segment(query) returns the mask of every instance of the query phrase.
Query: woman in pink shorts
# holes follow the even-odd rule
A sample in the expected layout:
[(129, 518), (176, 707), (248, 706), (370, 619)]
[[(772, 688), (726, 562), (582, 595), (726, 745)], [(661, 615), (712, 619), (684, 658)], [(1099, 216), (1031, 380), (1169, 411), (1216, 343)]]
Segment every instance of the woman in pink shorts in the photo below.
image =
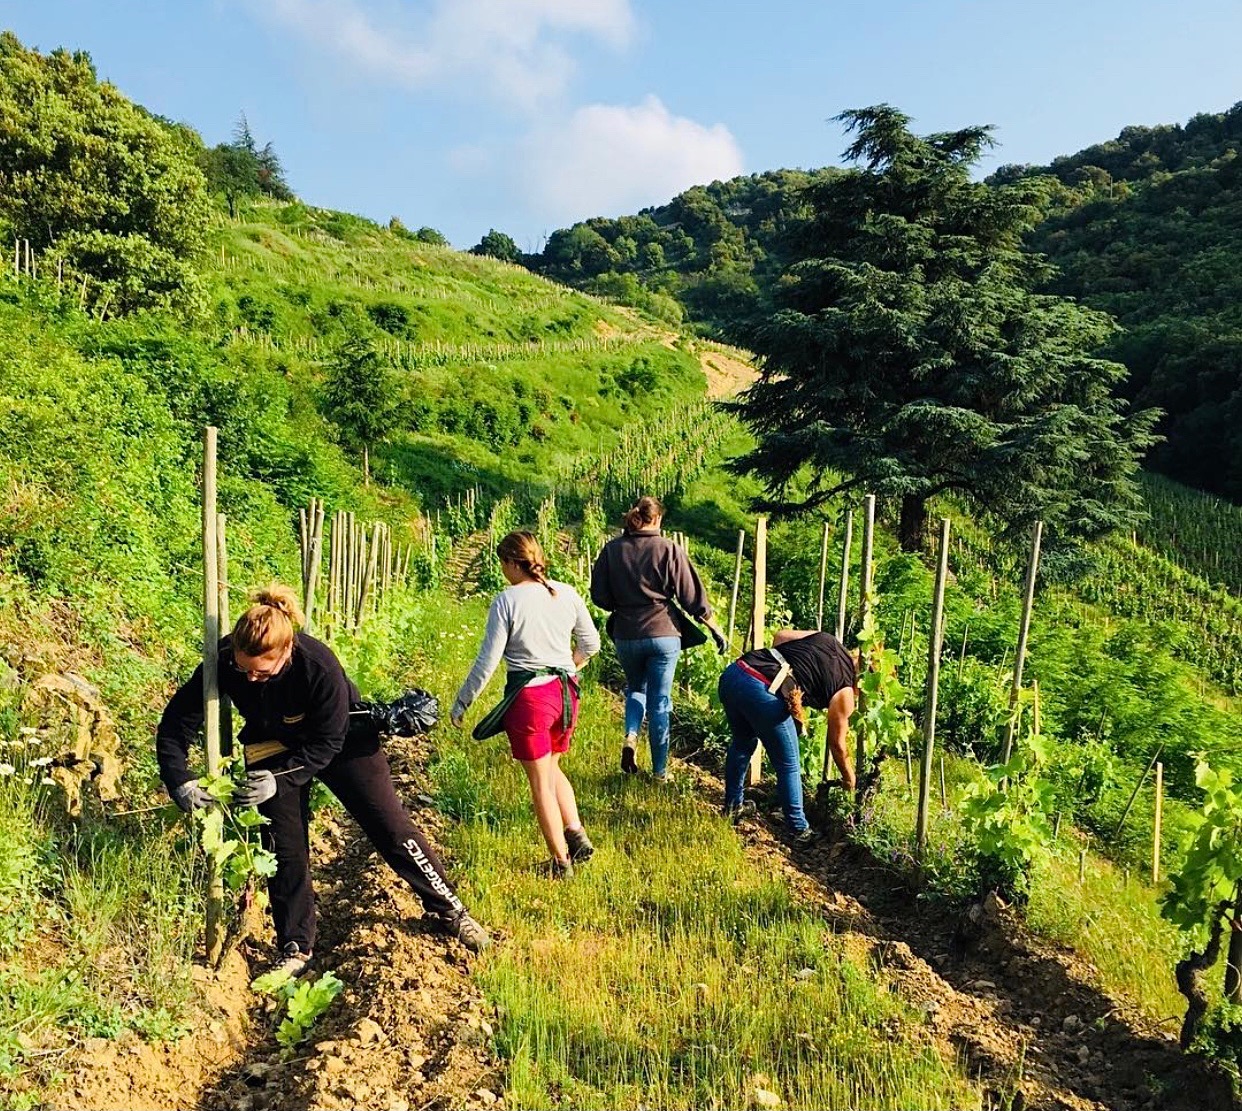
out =
[(508, 735), (512, 756), (521, 763), (527, 775), (537, 818), (551, 855), (549, 870), (554, 879), (573, 875), (574, 863), (582, 864), (595, 852), (579, 818), (573, 788), (560, 766), (560, 756), (568, 751), (578, 712), (577, 672), (600, 648), (599, 635), (580, 595), (570, 585), (547, 579), (543, 550), (533, 533), (522, 531), (507, 534), (495, 550), (510, 586), (493, 599), (479, 653), (456, 698), (450, 718), (460, 728), (465, 714), (504, 658), (507, 672), (504, 698), (476, 726), (472, 734), (480, 740), (503, 731)]

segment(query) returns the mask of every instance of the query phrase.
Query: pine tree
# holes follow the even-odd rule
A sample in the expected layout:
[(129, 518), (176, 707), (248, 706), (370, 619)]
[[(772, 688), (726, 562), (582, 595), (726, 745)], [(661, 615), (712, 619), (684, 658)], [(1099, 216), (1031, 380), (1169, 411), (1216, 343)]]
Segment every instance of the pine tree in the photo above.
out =
[(762, 358), (762, 375), (734, 407), (758, 440), (736, 466), (763, 479), (770, 492), (762, 507), (779, 514), (817, 506), (838, 492), (858, 488), (901, 499), (900, 538), (907, 551), (920, 547), (930, 497), (954, 490), (1016, 527), (1041, 516), (1053, 533), (1082, 537), (1129, 524), (1142, 510), (1134, 473), (1152, 438), (1155, 412), (1128, 413), (1114, 391), (1126, 374), (1124, 366), (1092, 356), (1116, 328), (1110, 317), (1038, 291), (1052, 273), (1047, 261), (1023, 249), (1023, 235), (1043, 218), (1053, 185), (1046, 179), (1029, 179), (996, 188), (971, 180), (970, 171), (993, 141), (988, 126), (920, 137), (910, 132), (908, 117), (886, 104), (838, 116), (855, 138), (845, 156), (858, 167), (814, 182), (806, 192), (814, 213), (782, 284), (781, 308), (755, 326), (749, 344)]

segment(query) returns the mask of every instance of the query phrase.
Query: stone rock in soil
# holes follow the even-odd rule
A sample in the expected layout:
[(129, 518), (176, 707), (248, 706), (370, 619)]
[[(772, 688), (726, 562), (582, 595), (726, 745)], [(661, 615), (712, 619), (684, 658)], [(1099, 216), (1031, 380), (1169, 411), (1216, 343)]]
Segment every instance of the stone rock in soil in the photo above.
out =
[(808, 981), (814, 977), (815, 971), (813, 968), (806, 967), (798, 969), (794, 974), (794, 979), (800, 981)]
[(1062, 1030), (1067, 1033), (1073, 1033), (1080, 1029), (1083, 1024), (1081, 1018), (1076, 1014), (1069, 1014), (1062, 1020)]
[(363, 1018), (358, 1023), (355, 1029), (355, 1035), (359, 1043), (364, 1046), (378, 1043), (384, 1039), (384, 1032), (381, 1026), (370, 1018)]
[(1077, 1058), (1080, 1064), (1087, 1064), (1091, 1058), (1091, 1051), (1089, 1047), (1084, 1044), (1077, 1049)]
[(474, 1091), (474, 1097), (486, 1106), (493, 1106), (498, 1100), (497, 1095), (489, 1090), (484, 1088)]
[(756, 1088), (753, 1092), (753, 1100), (756, 1106), (763, 1108), (775, 1109), (782, 1107), (782, 1101), (780, 1096), (776, 1093), (764, 1088)]

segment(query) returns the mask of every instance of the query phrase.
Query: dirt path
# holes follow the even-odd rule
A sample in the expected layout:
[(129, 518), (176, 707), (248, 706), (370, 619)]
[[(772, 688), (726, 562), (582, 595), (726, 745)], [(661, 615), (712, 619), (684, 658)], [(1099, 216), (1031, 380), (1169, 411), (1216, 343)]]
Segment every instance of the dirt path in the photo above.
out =
[[(470, 954), (461, 946), (423, 928), (419, 902), (377, 856), (352, 820), (342, 814), (318, 821), (311, 853), (316, 861), (321, 922), (317, 953), (347, 987), (314, 1031), (311, 1040), (291, 1056), (283, 1055), (274, 1041), (271, 1019), (260, 1019), (250, 1053), (202, 1092), (195, 1105), (203, 1111), (310, 1111), (360, 1108), (395, 1111), (503, 1107), (504, 1080), (491, 1047), (493, 1014), (470, 978)], [(425, 753), (417, 742), (392, 741), (387, 746), (400, 793), (409, 803), (419, 798)], [(415, 818), (437, 842), (435, 813), (424, 807)]]
[[(1181, 1052), (1173, 1035), (1142, 1020), (1134, 1009), (1106, 995), (1091, 982), (1091, 968), (1077, 956), (1033, 937), (1014, 913), (994, 903), (967, 917), (921, 899), (899, 876), (862, 850), (843, 842), (822, 842), (806, 850), (793, 851), (779, 839), (776, 823), (761, 819), (744, 822), (738, 829), (752, 855), (766, 867), (783, 875), (804, 900), (820, 909), (839, 936), (892, 979), (904, 999), (927, 1013), (935, 1036), (947, 1052), (961, 1054), (986, 1090), (991, 1107), (1020, 1111), (1232, 1111), (1236, 1106), (1224, 1070)], [(719, 807), (723, 798), (721, 782), (697, 766), (691, 770), (711, 805)], [(759, 788), (760, 814), (776, 808), (775, 792)]]

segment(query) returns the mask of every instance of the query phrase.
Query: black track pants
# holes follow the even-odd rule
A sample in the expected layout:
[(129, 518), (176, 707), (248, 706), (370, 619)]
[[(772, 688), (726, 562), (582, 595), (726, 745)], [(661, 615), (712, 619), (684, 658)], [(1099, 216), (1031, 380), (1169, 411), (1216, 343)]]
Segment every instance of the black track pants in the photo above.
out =
[[(441, 861), (405, 811), (394, 789), (389, 764), (377, 738), (356, 743), (352, 742), (318, 776), (346, 808), (387, 863), (415, 890), (427, 911), (451, 916), (463, 908), (447, 879)], [(271, 823), (260, 828), (263, 843), (277, 858), (277, 871), (267, 882), (278, 947), (295, 940), (303, 951), (312, 952), (316, 933), (316, 910), (309, 855), (309, 785), (300, 788), (285, 786), (278, 777), (278, 794), (258, 808)]]

